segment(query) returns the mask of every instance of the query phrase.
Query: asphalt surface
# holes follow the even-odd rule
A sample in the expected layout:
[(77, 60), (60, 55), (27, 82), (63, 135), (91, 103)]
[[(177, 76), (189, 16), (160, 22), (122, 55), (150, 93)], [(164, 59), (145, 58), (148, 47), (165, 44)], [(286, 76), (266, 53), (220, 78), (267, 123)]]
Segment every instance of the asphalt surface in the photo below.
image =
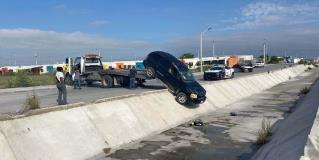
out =
[[(57, 88), (51, 86), (32, 89), (23, 89), (19, 88), (15, 89), (0, 89), (0, 114), (18, 112), (24, 106), (25, 102), (27, 96), (33, 93), (33, 90), (39, 98), (41, 107), (51, 107), (57, 105), (56, 98), (57, 100)], [(75, 90), (71, 87), (67, 88), (68, 99), (68, 103), (72, 103), (83, 102), (88, 103), (93, 102), (98, 99), (118, 96), (132, 94), (137, 94), (149, 91), (161, 89), (165, 89), (165, 87), (161, 81), (156, 79), (145, 82), (146, 87), (142, 88), (141, 87), (131, 90), (130, 89), (117, 87), (118, 88), (100, 88), (96, 86), (83, 86), (81, 90)], [(253, 72), (239, 73), (235, 73), (235, 78), (238, 77), (265, 72), (283, 68), (287, 65), (270, 65), (263, 68), (255, 68)], [(203, 74), (195, 74), (195, 78), (201, 83), (214, 83), (214, 81), (203, 81)]]

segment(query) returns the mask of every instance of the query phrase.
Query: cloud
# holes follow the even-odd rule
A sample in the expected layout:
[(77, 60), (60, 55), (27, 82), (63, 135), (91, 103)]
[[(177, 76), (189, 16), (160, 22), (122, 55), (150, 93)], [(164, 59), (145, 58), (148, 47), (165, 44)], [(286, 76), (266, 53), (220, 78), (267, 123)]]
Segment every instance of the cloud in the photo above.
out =
[(19, 48), (42, 49), (47, 49), (59, 47), (60, 48), (76, 48), (74, 49), (81, 48), (99, 48), (112, 49), (121, 47), (122, 48), (130, 48), (143, 47), (149, 44), (143, 41), (133, 41), (121, 40), (104, 37), (94, 35), (86, 34), (79, 32), (73, 32), (69, 33), (50, 31), (45, 31), (37, 29), (30, 29), (20, 28), (18, 29), (0, 29), (0, 48)]
[(251, 3), (244, 7), (241, 11), (241, 16), (233, 18), (229, 20), (222, 20), (226, 23), (230, 23), (230, 25), (226, 28), (230, 30), (241, 29), (254, 29), (260, 27), (282, 26), (302, 24), (313, 23), (318, 22), (319, 18), (318, 16), (319, 12), (319, 3), (313, 2), (315, 3), (295, 4), (285, 4), (265, 2), (257, 2), (255, 3)]
[[(212, 49), (213, 39), (215, 42), (215, 47), (216, 55), (220, 55), (225, 54), (229, 55), (232, 54), (249, 54), (260, 55), (262, 52), (262, 45), (265, 38), (270, 46), (270, 54), (275, 55), (283, 55), (285, 51), (289, 55), (293, 55), (314, 57), (318, 56), (319, 50), (317, 43), (319, 40), (319, 27), (299, 27), (301, 28), (283, 29), (279, 29), (275, 31), (270, 32), (254, 31), (236, 32), (228, 35), (223, 35), (205, 36), (203, 43), (203, 53), (207, 56), (212, 55), (213, 47)], [(167, 41), (163, 46), (164, 50), (170, 51), (179, 55), (186, 52), (192, 52), (197, 56), (199, 52), (199, 40), (198, 36), (191, 36), (187, 37), (179, 37), (173, 38)]]
[(98, 27), (103, 26), (109, 24), (109, 21), (105, 20), (96, 20), (92, 21), (89, 25), (91, 26)]
[[(133, 54), (143, 55), (151, 51), (153, 46), (149, 43), (145, 41), (135, 40), (116, 39), (89, 34), (85, 34), (80, 32), (72, 32), (68, 33), (64, 32), (48, 31), (36, 29), (18, 28), (16, 29), (0, 29), (0, 56), (10, 55), (11, 53), (16, 55), (14, 56), (19, 59), (18, 63), (23, 61), (23, 64), (29, 64), (32, 60), (32, 56), (35, 52), (39, 52), (39, 57), (43, 58), (42, 62), (45, 63), (52, 59), (55, 61), (59, 61), (63, 60), (67, 56), (77, 56), (87, 52), (95, 51), (95, 49), (99, 49), (102, 53), (111, 54), (115, 57), (124, 58), (130, 58), (129, 56)], [(4, 59), (0, 59), (0, 64), (5, 64), (7, 63)], [(50, 59), (46, 59), (44, 58), (49, 56), (53, 57)]]

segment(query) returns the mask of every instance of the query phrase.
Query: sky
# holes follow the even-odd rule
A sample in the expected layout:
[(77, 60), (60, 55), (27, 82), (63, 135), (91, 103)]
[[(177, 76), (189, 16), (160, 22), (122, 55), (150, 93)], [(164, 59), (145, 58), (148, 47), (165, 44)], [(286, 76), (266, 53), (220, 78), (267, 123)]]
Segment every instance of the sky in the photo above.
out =
[[(160, 50), (168, 52), (176, 56), (189, 52), (197, 56), (200, 49), (200, 35), (203, 31), (203, 56), (212, 56), (214, 40), (215, 44), (215, 55), (248, 54), (261, 55), (263, 42), (268, 44), (268, 54), (273, 55), (289, 55), (303, 57), (319, 57), (319, 0), (219, 0), (163, 0), (159, 1), (147, 0), (72, 0), (65, 1), (61, 0), (34, 0), (30, 1), (12, 0), (1, 0), (0, 5), (0, 66), (11, 65), (27, 65), (35, 63), (35, 55), (37, 55), (38, 63), (43, 64), (63, 62), (66, 57), (73, 57), (100, 51), (104, 61), (108, 61), (124, 59), (143, 59), (150, 51)], [(213, 28), (207, 31), (209, 27)]]

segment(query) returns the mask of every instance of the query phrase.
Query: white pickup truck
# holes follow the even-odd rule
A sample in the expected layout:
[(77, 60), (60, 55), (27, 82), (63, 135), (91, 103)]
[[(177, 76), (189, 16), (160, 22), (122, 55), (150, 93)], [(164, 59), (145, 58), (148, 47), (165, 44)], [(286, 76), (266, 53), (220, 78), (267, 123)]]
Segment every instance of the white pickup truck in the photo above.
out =
[(215, 66), (213, 67), (208, 70), (204, 72), (204, 80), (215, 80), (220, 79), (233, 78), (234, 76), (234, 69), (227, 66)]

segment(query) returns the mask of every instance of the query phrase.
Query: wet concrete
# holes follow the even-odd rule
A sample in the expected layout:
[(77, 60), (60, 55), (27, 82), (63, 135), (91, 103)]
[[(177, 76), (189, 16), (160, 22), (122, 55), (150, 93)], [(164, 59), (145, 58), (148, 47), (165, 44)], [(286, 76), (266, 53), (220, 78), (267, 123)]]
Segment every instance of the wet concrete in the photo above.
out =
[[(272, 133), (276, 134), (276, 126), (279, 126), (282, 120), (294, 111), (294, 107), (298, 100), (302, 100), (298, 94), (300, 89), (310, 85), (317, 79), (319, 71), (315, 70), (312, 74), (306, 74), (290, 81), (276, 86), (264, 92), (242, 100), (226, 107), (199, 118), (204, 122), (205, 126), (191, 126), (187, 123), (159, 134), (148, 137), (139, 142), (131, 143), (121, 147), (120, 149), (111, 151), (108, 155), (102, 153), (93, 157), (94, 160), (99, 159), (130, 159), (134, 160), (141, 159), (160, 160), (164, 159), (169, 160), (206, 160), (246, 160), (250, 159), (259, 147), (254, 144), (258, 130), (260, 129), (262, 120), (266, 120), (273, 124)], [(231, 111), (237, 114), (235, 116), (230, 116)]]
[(140, 147), (136, 148), (126, 148), (116, 151), (107, 157), (106, 159), (148, 159), (161, 160), (165, 159), (176, 160), (180, 159), (183, 160), (198, 159), (221, 160), (231, 160), (244, 159), (250, 157), (250, 153), (255, 149), (250, 143), (240, 143), (232, 141), (224, 132), (227, 129), (224, 127), (218, 127), (211, 125), (209, 123), (203, 126), (189, 126), (186, 124), (162, 133), (160, 138), (156, 137), (155, 139), (151, 140), (144, 140), (139, 143)]

